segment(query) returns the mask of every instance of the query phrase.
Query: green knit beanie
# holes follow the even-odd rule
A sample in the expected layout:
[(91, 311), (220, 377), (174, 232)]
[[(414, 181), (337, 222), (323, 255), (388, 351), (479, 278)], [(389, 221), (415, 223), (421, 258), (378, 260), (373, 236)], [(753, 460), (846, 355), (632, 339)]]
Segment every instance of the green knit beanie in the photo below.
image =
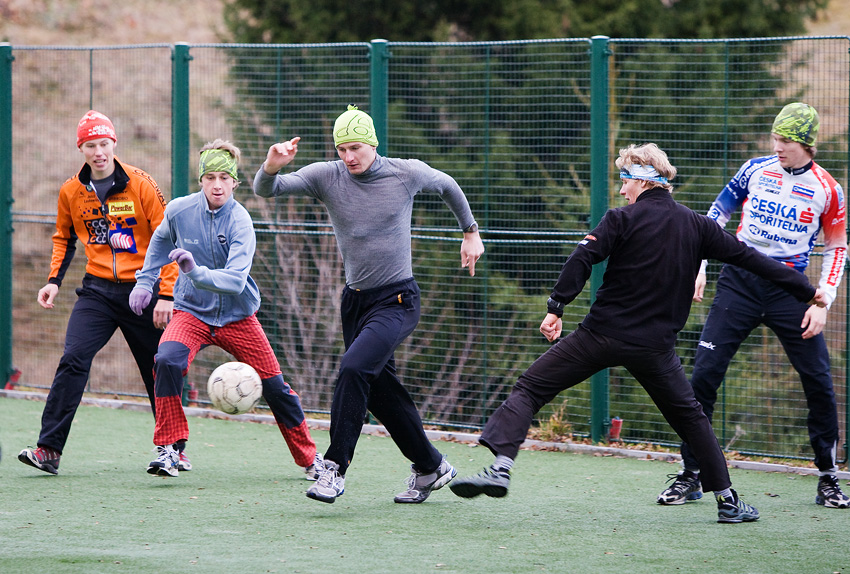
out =
[(817, 111), (806, 103), (796, 102), (785, 106), (775, 118), (771, 132), (788, 139), (809, 146), (815, 145), (819, 128), (819, 117)]
[(375, 147), (379, 146), (372, 118), (364, 112), (357, 109), (357, 106), (349, 105), (347, 111), (340, 115), (335, 122), (333, 130), (334, 144), (336, 146), (344, 143), (357, 142), (362, 142)]

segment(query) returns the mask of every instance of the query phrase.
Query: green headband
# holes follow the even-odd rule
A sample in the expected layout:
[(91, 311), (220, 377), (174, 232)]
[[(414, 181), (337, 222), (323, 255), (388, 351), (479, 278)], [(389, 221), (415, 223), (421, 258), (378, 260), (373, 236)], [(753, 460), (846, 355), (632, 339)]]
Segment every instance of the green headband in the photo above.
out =
[(819, 117), (817, 111), (812, 107), (804, 103), (797, 102), (786, 105), (775, 118), (771, 131), (782, 137), (809, 146), (814, 146), (816, 142), (819, 128)]
[(344, 143), (357, 142), (362, 142), (375, 147), (379, 146), (373, 121), (370, 116), (353, 105), (349, 105), (348, 110), (339, 116), (335, 122), (333, 130), (334, 145), (337, 146)]
[(235, 180), (238, 180), (237, 173), (237, 161), (229, 152), (223, 149), (208, 149), (201, 152), (199, 166), (199, 181), (206, 173), (215, 172), (225, 172)]

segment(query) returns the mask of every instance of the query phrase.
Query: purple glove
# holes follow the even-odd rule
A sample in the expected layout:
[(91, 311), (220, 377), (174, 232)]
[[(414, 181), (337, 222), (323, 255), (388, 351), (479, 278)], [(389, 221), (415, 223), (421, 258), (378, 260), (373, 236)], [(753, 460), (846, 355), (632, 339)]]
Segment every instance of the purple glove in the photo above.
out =
[(191, 272), (195, 267), (194, 259), (190, 251), (180, 248), (178, 248), (171, 251), (168, 256), (172, 261), (177, 262), (181, 270), (185, 273)]
[(141, 316), (145, 308), (150, 304), (152, 297), (152, 293), (136, 285), (131, 292), (129, 298), (129, 305), (132, 311), (137, 315)]

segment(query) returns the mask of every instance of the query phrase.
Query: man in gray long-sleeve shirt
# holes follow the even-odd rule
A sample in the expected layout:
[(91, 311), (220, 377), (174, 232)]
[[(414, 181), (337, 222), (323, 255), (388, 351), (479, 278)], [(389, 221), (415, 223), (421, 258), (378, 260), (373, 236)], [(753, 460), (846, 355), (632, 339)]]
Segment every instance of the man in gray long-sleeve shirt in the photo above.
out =
[(419, 287), (413, 277), (411, 250), (411, 221), (414, 196), (420, 192), (438, 193), (454, 214), (464, 234), (461, 249), (461, 263), (472, 275), (484, 248), (465, 195), (454, 179), (418, 160), (387, 158), (377, 155), (378, 142), (371, 117), (352, 106), (335, 121), (333, 136), (340, 161), (312, 163), (290, 174), (277, 175), (279, 170), (295, 159), (299, 137), (271, 146), (265, 161), (254, 178), (254, 193), (259, 196), (308, 195), (326, 204), (344, 263), (346, 284), (341, 298), (341, 314), (345, 346), (331, 408), (331, 443), (324, 457), (325, 464), (317, 482), (306, 491), (309, 498), (331, 503), (344, 492), (344, 480), (368, 409), (387, 429), (395, 443), (412, 464), (407, 490), (394, 497), (397, 503), (420, 503), (455, 477), (456, 471), (426, 438), (419, 413), (410, 396), (397, 377), (393, 352), (417, 325), (420, 315)]

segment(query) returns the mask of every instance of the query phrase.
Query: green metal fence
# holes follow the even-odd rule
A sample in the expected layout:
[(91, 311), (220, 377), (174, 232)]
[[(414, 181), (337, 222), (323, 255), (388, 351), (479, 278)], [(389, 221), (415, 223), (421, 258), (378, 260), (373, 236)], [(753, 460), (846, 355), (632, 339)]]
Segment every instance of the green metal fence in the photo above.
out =
[[(5, 250), (13, 264), (2, 294), (11, 293), (14, 328), (0, 325), (10, 359), (0, 352), (0, 370), (20, 369), (19, 386), (48, 388), (62, 348), (64, 327), (82, 271), (82, 260), (70, 271), (53, 311), (42, 310), (34, 300), (47, 275), (57, 188), (83, 164), (73, 145), (76, 121), (89, 106), (104, 112), (117, 124), (119, 158), (148, 171), (172, 197), (195, 191), (196, 149), (216, 136), (232, 139), (243, 151), (243, 182), (236, 195), (254, 215), (259, 244), (253, 272), (264, 294), (260, 315), (287, 376), (310, 412), (327, 412), (342, 344), (336, 309), (344, 275), (324, 207), (309, 199), (261, 200), (250, 194), (250, 182), (271, 143), (301, 135), (295, 167), (335, 157), (329, 126), (350, 102), (374, 114), (383, 155), (418, 158), (453, 175), (466, 192), (482, 230), (487, 251), (472, 279), (459, 267), (459, 237), (453, 217), (438, 197), (419, 196), (414, 213), (414, 269), (424, 295), (421, 326), (398, 352), (400, 371), (428, 423), (453, 428), (479, 428), (506, 396), (518, 375), (549, 346), (537, 331), (549, 290), (572, 247), (610, 206), (621, 205), (612, 159), (628, 143), (658, 142), (678, 168), (676, 199), (702, 213), (746, 158), (770, 153), (769, 130), (774, 114), (787, 101), (805, 100), (820, 110), (822, 125), (817, 160), (841, 182), (847, 181), (850, 64), (847, 37), (685, 41), (598, 38), (516, 42), (431, 44), (386, 42), (322, 45), (163, 45), (73, 49), (0, 46), (0, 65), (7, 59), (11, 81), (0, 86), (0, 116), (7, 97), (11, 138), (0, 138), (12, 161), (12, 186), (3, 194), (15, 200)], [(798, 379), (774, 337), (763, 328), (749, 338), (731, 366), (715, 416), (715, 427), (724, 446), (747, 453), (809, 458), (805, 399)], [(636, 382), (621, 369), (611, 369), (569, 392), (538, 415), (544, 425), (553, 415), (562, 419), (576, 436), (603, 439), (611, 416), (624, 418), (623, 436), (627, 441), (675, 444), (678, 440)], [(118, 335), (96, 359), (89, 386), (93, 393), (142, 396), (144, 392), (123, 339)], [(842, 288), (826, 329), (844, 437), (848, 418), (846, 363), (846, 290)], [(688, 371), (709, 304), (695, 305), (677, 348)], [(200, 353), (188, 377), (203, 402), (205, 377), (227, 355), (213, 348)], [(584, 294), (566, 310), (565, 327), (581, 321), (602, 272), (599, 268)], [(816, 282), (821, 259), (813, 257), (810, 277)], [(710, 290), (720, 266), (710, 265)]]

